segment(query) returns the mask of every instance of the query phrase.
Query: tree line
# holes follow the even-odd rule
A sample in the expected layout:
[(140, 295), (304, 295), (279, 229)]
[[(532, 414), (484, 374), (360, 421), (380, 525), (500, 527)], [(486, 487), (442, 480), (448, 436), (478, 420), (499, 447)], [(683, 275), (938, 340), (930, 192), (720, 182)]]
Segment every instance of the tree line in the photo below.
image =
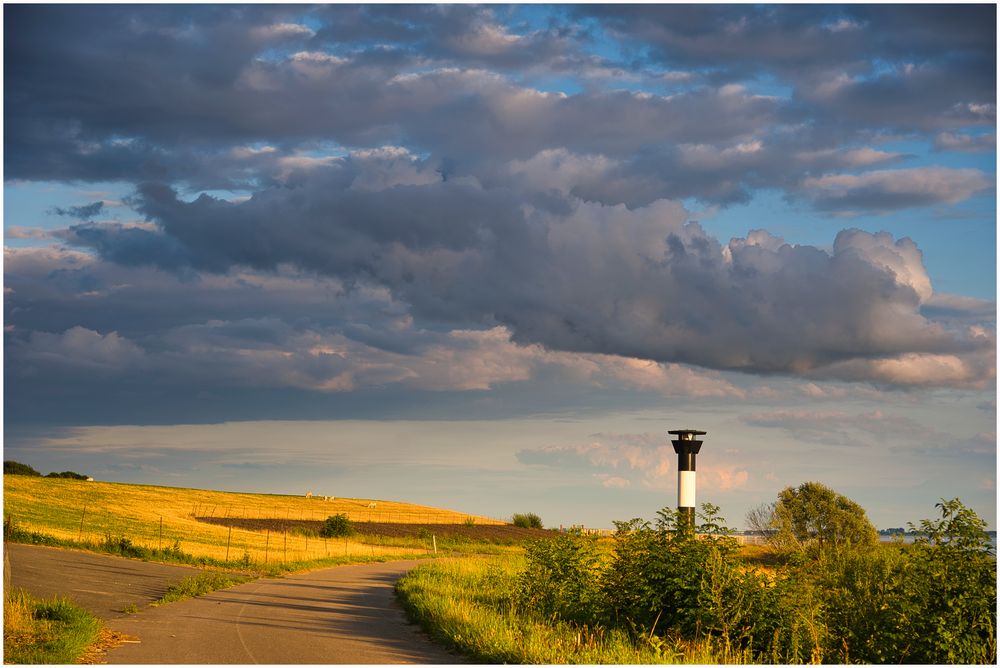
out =
[[(3, 472), (6, 475), (10, 474), (15, 475), (42, 476), (42, 474), (29, 465), (24, 464), (13, 460), (5, 460)], [(89, 476), (71, 471), (64, 471), (62, 472), (51, 472), (43, 477), (56, 478), (63, 478), (81, 480), (88, 480)]]

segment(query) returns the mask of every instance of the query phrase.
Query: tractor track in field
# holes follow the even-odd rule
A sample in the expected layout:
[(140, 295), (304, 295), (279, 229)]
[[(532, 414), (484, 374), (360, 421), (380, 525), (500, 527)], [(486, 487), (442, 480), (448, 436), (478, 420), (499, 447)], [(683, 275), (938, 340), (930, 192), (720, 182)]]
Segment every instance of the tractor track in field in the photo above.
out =
[[(556, 531), (552, 530), (520, 528), (512, 525), (466, 524), (430, 524), (353, 521), (352, 526), (359, 535), (372, 536), (429, 538), (432, 534), (438, 538), (458, 538), (502, 544), (522, 543), (526, 540), (556, 536)], [(316, 520), (309, 520), (225, 517), (195, 517), (201, 522), (240, 529), (263, 532), (267, 530), (276, 533), (304, 530), (318, 532), (324, 522)]]

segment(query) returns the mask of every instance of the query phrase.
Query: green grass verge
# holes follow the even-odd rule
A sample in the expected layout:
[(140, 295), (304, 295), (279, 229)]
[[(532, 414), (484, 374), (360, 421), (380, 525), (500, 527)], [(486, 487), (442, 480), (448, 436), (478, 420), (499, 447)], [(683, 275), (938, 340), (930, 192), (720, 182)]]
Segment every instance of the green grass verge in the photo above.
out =
[(187, 577), (175, 584), (170, 586), (162, 597), (151, 604), (155, 606), (203, 595), (210, 592), (231, 587), (254, 579), (251, 575), (238, 574), (215, 571), (210, 571)]
[(438, 561), (417, 567), (396, 584), (397, 594), (411, 619), (419, 623), (434, 639), (480, 663), (563, 664), (636, 664), (681, 663), (710, 664), (743, 662), (746, 657), (731, 655), (705, 642), (666, 641), (660, 638), (632, 637), (620, 630), (593, 628), (545, 619), (519, 606), (516, 599), (517, 576), (524, 566), (523, 555), (507, 555), (498, 557), (473, 557)]
[(72, 664), (97, 640), (102, 624), (95, 616), (64, 599), (39, 600), (20, 590), (9, 590), (4, 597), (4, 662), (16, 664)]

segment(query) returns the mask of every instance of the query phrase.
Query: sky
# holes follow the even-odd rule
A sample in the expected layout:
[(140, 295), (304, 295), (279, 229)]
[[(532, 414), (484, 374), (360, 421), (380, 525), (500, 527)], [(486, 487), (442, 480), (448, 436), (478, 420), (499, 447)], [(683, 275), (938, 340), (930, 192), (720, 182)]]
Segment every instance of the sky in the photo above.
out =
[(730, 527), (745, 527), (745, 512), (806, 481), (821, 482), (861, 504), (877, 527), (889, 528), (935, 516), (935, 502), (958, 497), (996, 529), (996, 5), (36, 5), (4, 4), (4, 455), (43, 471), (81, 471), (102, 480), (269, 493), (318, 494), (409, 501), (498, 518), (535, 511), (547, 525), (602, 527), (677, 505), (677, 463), (667, 430), (689, 428), (707, 431), (697, 462), (697, 501), (717, 504)]

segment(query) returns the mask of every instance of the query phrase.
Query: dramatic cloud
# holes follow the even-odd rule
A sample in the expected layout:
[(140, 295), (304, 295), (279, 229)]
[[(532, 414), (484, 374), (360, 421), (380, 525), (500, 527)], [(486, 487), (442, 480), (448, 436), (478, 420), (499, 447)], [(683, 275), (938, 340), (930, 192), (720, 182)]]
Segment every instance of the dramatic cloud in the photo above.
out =
[(838, 234), (831, 253), (807, 246), (792, 246), (761, 231), (723, 247), (673, 203), (661, 202), (636, 210), (564, 200), (569, 210), (562, 214), (517, 205), (509, 191), (453, 181), (362, 190), (344, 185), (339, 171), (317, 174), (298, 187), (261, 191), (245, 202), (232, 203), (203, 196), (188, 204), (166, 187), (144, 186), (135, 202), (159, 227), (155, 230), (107, 225), (72, 226), (65, 239), (118, 263), (225, 273), (243, 267), (270, 271), (287, 264), (345, 281), (362, 281), (385, 287), (419, 317), (454, 322), (503, 324), (520, 344), (537, 343), (556, 350), (605, 354), (760, 373), (822, 373), (828, 367), (834, 377), (865, 378), (907, 384), (918, 380), (902, 368), (918, 359), (955, 360), (955, 365), (939, 366), (944, 385), (991, 377), (983, 358), (993, 341), (986, 332), (950, 330), (922, 316), (920, 309), (933, 293), (919, 250), (912, 241), (851, 229)]
[[(130, 389), (153, 377), (155, 386), (293, 391), (327, 400), (371, 391), (482, 394), (540, 383), (667, 397), (748, 400), (764, 396), (753, 376), (791, 376), (811, 397), (830, 398), (844, 382), (899, 388), (987, 389), (995, 379), (995, 303), (937, 292), (921, 214), (987, 209), (995, 179), (976, 152), (995, 150), (995, 8), (824, 6), (75, 6), (6, 6), (5, 59), (18, 65), (5, 80), (5, 174), (12, 192), (25, 183), (47, 184), (7, 210), (5, 376), (44, 394), (44, 376), (84, 395), (88, 378)], [(773, 220), (754, 207), (763, 196), (784, 203)], [(871, 225), (871, 214), (892, 222), (891, 234)], [(838, 216), (850, 216), (859, 229), (837, 230)], [(811, 231), (796, 238), (796, 214)]]
[(820, 209), (834, 211), (873, 211), (932, 205), (940, 203), (955, 203), (993, 186), (995, 181), (979, 170), (967, 169), (957, 170), (942, 168), (916, 168), (910, 169), (873, 171), (857, 175), (832, 175), (806, 179), (802, 185), (803, 192)]

